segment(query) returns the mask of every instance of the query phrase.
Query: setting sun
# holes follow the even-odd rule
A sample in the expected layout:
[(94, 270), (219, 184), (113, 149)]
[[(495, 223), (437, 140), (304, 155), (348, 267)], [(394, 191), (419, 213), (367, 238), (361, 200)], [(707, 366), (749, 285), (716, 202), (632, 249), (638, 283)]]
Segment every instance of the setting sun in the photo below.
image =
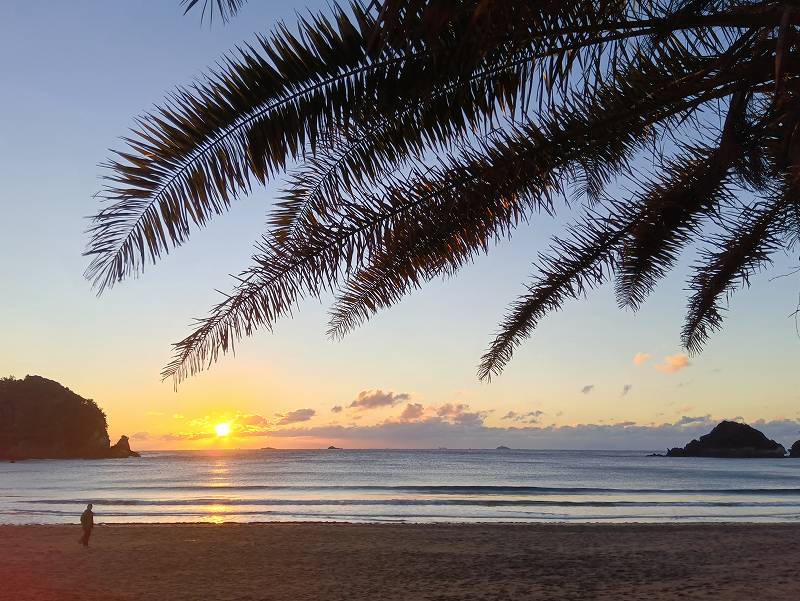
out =
[(220, 423), (215, 426), (215, 431), (217, 436), (220, 437), (229, 436), (231, 429), (229, 423)]

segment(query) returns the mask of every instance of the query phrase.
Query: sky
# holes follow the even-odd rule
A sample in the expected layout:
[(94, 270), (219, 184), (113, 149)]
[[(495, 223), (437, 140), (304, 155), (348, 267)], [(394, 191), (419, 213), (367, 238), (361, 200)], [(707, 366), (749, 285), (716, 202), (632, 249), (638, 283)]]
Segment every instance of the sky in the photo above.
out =
[[(176, 85), (190, 83), (235, 46), (306, 9), (326, 9), (324, 2), (250, 2), (232, 23), (201, 24), (199, 14), (183, 16), (176, 0), (49, 2), (0, 0), (5, 10), (0, 30), (0, 176), (0, 375), (35, 374), (54, 379), (98, 403), (107, 412), (112, 439), (126, 433), (140, 449), (259, 448), (374, 447), (481, 447), (655, 449), (684, 444), (725, 417), (755, 424), (787, 446), (800, 435), (800, 338), (791, 314), (798, 304), (799, 277), (773, 278), (800, 263), (798, 257), (780, 257), (773, 270), (752, 279), (753, 287), (733, 297), (724, 330), (714, 336), (700, 356), (685, 357), (678, 342), (686, 298), (687, 255), (638, 313), (618, 309), (609, 285), (547, 317), (500, 377), (487, 384), (476, 380), (476, 365), (507, 308), (531, 277), (533, 259), (569, 216), (540, 216), (450, 280), (433, 282), (337, 343), (326, 338), (327, 299), (306, 301), (292, 317), (238, 345), (237, 353), (174, 389), (158, 375), (170, 356), (170, 344), (187, 334), (192, 318), (202, 316), (245, 266), (281, 183), (277, 181), (241, 200), (154, 267), (98, 297), (84, 278), (87, 217), (100, 206), (92, 196), (102, 187), (103, 163), (139, 114), (159, 103)], [(216, 424), (230, 423), (232, 435), (216, 436)]]

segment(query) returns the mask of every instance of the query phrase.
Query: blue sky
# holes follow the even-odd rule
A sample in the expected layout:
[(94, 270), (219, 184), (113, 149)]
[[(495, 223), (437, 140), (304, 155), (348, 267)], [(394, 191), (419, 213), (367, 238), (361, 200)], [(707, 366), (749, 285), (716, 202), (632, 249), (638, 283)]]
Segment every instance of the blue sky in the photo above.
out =
[[(0, 372), (17, 375), (38, 374), (57, 380), (100, 403), (108, 413), (112, 435), (140, 433), (140, 446), (316, 446), (339, 434), (354, 446), (435, 446), (449, 436), (460, 446), (488, 445), (485, 429), (527, 428), (510, 434), (518, 446), (642, 446), (640, 439), (624, 438), (626, 429), (678, 423), (685, 416), (712, 420), (725, 417), (793, 423), (798, 417), (800, 340), (790, 315), (798, 303), (799, 277), (769, 280), (800, 262), (797, 257), (782, 257), (772, 272), (754, 279), (754, 288), (735, 296), (725, 328), (689, 366), (667, 374), (653, 366), (681, 352), (678, 341), (685, 302), (684, 281), (687, 258), (638, 314), (618, 310), (608, 286), (548, 318), (500, 377), (489, 384), (477, 382), (474, 368), (509, 303), (522, 291), (536, 254), (567, 217), (537, 219), (451, 280), (432, 284), (338, 343), (325, 339), (326, 304), (307, 301), (295, 318), (240, 345), (236, 354), (178, 389), (159, 381), (160, 368), (170, 358), (170, 343), (186, 335), (191, 317), (202, 316), (246, 263), (280, 181), (254, 193), (138, 279), (125, 282), (98, 299), (83, 278), (86, 218), (99, 207), (92, 195), (101, 188), (102, 163), (138, 114), (156, 104), (175, 86), (193, 81), (229, 49), (273, 27), (278, 18), (293, 22), (295, 10), (323, 7), (321, 2), (289, 3), (251, 2), (231, 24), (201, 25), (198, 15), (183, 17), (177, 1), (106, 2), (100, 0), (64, 3), (37, 1), (7, 4), (0, 39), (2, 70), (0, 162), (3, 178), (0, 227)], [(222, 441), (196, 436), (220, 421), (250, 422), (262, 424), (261, 434)], [(362, 394), (378, 392), (408, 395), (403, 401), (366, 410), (348, 407)], [(412, 425), (393, 426), (408, 405), (422, 405), (417, 434)], [(588, 442), (558, 428), (600, 424)], [(533, 424), (501, 419), (510, 412), (520, 415), (538, 411)], [(652, 355), (642, 366), (633, 364), (637, 352)], [(301, 409), (303, 421), (289, 425), (286, 418)], [(462, 414), (478, 414), (470, 424), (459, 423)], [(461, 412), (439, 414), (449, 404)], [(445, 430), (430, 431), (433, 422)]]

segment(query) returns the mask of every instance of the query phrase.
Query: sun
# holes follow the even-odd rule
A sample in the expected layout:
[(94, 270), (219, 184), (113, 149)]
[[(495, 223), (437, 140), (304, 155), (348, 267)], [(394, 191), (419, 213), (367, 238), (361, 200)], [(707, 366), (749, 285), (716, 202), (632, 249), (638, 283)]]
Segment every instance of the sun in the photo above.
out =
[(220, 423), (215, 426), (215, 432), (218, 437), (224, 437), (229, 435), (231, 431), (230, 424), (228, 423)]

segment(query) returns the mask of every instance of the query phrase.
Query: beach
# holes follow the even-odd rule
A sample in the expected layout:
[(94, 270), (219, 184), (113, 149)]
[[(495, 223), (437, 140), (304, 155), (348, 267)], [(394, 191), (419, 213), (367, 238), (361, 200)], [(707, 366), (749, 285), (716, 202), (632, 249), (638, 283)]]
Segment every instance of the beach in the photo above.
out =
[(493, 524), (387, 524), (271, 523), (263, 524), (202, 524), (97, 525), (88, 549), (78, 546), (79, 527), (66, 525), (32, 526), (0, 526), (0, 599), (85, 601), (218, 599), (231, 601), (336, 600), (448, 600), (643, 599), (795, 600), (800, 592), (796, 566), (800, 565), (800, 525), (786, 524)]

